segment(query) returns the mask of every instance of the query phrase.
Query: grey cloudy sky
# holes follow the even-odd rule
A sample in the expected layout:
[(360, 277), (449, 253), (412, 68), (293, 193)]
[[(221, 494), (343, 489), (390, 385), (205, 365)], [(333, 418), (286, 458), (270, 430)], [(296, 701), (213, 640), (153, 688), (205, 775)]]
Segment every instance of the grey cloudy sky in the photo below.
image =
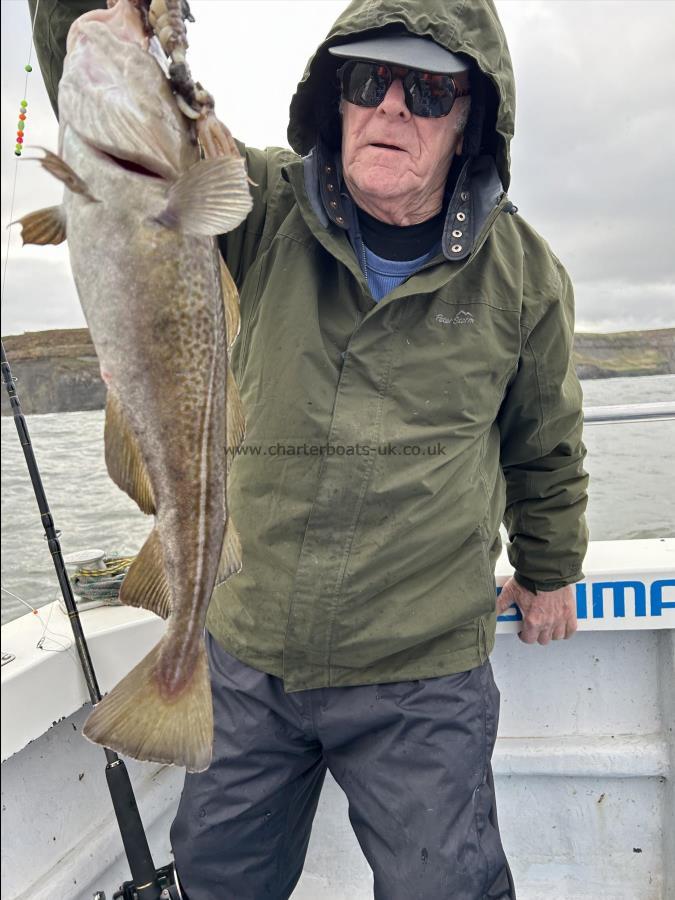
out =
[[(675, 205), (675, 65), (673, 58), (675, 3), (664, 0), (496, 0), (515, 64), (518, 103), (510, 196), (527, 220), (546, 237), (573, 277), (577, 299), (577, 330), (611, 331), (675, 326), (675, 265), (673, 215)], [(285, 145), (288, 103), (307, 59), (346, 3), (341, 0), (190, 0), (197, 21), (189, 31), (192, 71), (216, 97), (218, 113), (236, 135), (253, 146)], [(66, 247), (21, 247), (16, 226), (11, 232), (2, 308), (2, 334), (52, 327), (76, 327), (84, 324), (70, 274)], [(14, 133), (30, 44), (30, 25), (26, 0), (2, 0), (2, 258), (4, 271), (15, 172)], [(61, 187), (34, 163), (21, 161), (17, 170), (14, 216), (61, 201)], [(56, 124), (36, 65), (28, 80), (27, 144), (57, 148)], [(252, 90), (246, 96), (240, 90), (244, 72)]]

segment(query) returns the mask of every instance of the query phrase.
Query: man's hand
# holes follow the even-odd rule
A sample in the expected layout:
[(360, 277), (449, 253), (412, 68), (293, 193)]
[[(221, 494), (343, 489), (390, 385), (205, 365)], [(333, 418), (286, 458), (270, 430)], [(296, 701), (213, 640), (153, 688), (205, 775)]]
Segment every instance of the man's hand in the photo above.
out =
[(523, 626), (519, 634), (520, 641), (530, 644), (537, 642), (542, 645), (546, 645), (552, 640), (566, 639), (572, 636), (577, 629), (577, 624), (575, 591), (571, 585), (553, 591), (533, 593), (521, 585), (512, 577), (505, 583), (497, 600), (497, 614), (499, 615), (514, 603), (519, 607), (523, 618)]

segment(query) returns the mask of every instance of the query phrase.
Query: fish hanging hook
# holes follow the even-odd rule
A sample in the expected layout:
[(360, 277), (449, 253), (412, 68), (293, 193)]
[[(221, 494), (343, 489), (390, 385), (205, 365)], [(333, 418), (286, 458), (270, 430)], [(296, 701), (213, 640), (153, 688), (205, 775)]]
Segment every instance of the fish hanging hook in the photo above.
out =
[(185, 21), (194, 21), (186, 0), (149, 0), (137, 0), (143, 7), (148, 27), (157, 38), (163, 51), (169, 59), (169, 77), (179, 109), (194, 125), (196, 139), (202, 147), (206, 158), (229, 156), (240, 157), (239, 152), (229, 130), (215, 115), (215, 103), (212, 95), (193, 79), (186, 57), (188, 45)]

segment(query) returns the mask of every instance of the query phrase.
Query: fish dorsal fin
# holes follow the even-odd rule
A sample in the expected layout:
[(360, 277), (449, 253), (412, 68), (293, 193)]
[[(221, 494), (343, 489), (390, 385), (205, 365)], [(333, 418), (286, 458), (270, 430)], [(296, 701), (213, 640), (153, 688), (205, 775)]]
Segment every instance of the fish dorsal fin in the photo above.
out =
[(226, 402), (227, 446), (228, 451), (227, 456), (228, 468), (236, 450), (241, 446), (245, 432), (245, 421), (243, 407), (239, 391), (230, 366), (228, 365), (227, 375)]
[(228, 517), (225, 532), (222, 551), (216, 578), (215, 586), (220, 585), (232, 575), (240, 571), (242, 567), (242, 553), (239, 535), (230, 516)]
[(244, 162), (241, 158), (227, 157), (207, 160), (199, 160), (175, 180), (168, 191), (166, 209), (156, 219), (161, 224), (190, 234), (212, 236), (230, 231), (244, 220), (253, 206)]
[(228, 349), (231, 347), (240, 330), (240, 316), (239, 299), (237, 289), (233, 279), (223, 259), (219, 253), (221, 282), (226, 327), (227, 345)]
[(21, 235), (23, 244), (34, 244), (38, 245), (59, 244), (66, 240), (66, 223), (64, 209), (60, 205), (41, 209), (27, 215), (16, 221), (22, 227)]
[[(244, 412), (237, 384), (233, 376), (228, 358), (226, 397), (227, 423), (227, 461), (228, 471), (233, 457), (233, 451), (239, 447), (244, 437), (245, 429)], [(229, 350), (239, 332), (240, 326), (240, 316), (238, 292), (224, 260), (220, 257), (221, 284), (222, 290), (226, 328), (227, 346)]]
[(154, 527), (125, 577), (120, 592), (120, 601), (127, 605), (146, 609), (165, 619), (172, 613), (172, 594), (166, 575), (158, 529)]
[(109, 474), (113, 481), (134, 500), (142, 511), (147, 514), (155, 514), (155, 504), (152, 487), (135, 437), (131, 431), (117, 395), (114, 390), (110, 389), (107, 396), (104, 439), (105, 447), (105, 458)]
[(67, 188), (74, 193), (80, 194), (92, 202), (100, 202), (91, 194), (87, 185), (61, 157), (44, 148), (40, 147), (46, 156), (38, 160), (43, 168), (59, 180), (64, 183)]

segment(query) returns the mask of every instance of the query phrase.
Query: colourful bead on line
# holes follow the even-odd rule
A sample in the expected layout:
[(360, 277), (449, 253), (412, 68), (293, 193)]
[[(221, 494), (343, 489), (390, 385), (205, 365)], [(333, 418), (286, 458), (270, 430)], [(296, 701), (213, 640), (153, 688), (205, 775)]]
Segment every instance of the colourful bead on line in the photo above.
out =
[[(26, 99), (20, 100), (19, 120), (17, 124), (17, 134), (14, 152), (16, 156), (20, 156), (22, 152), (22, 147), (24, 136), (26, 114), (28, 103)], [(32, 71), (32, 66), (28, 64), (24, 67), (27, 72)]]
[(24, 68), (26, 72), (32, 72), (32, 67), (30, 64), (26, 64)]

